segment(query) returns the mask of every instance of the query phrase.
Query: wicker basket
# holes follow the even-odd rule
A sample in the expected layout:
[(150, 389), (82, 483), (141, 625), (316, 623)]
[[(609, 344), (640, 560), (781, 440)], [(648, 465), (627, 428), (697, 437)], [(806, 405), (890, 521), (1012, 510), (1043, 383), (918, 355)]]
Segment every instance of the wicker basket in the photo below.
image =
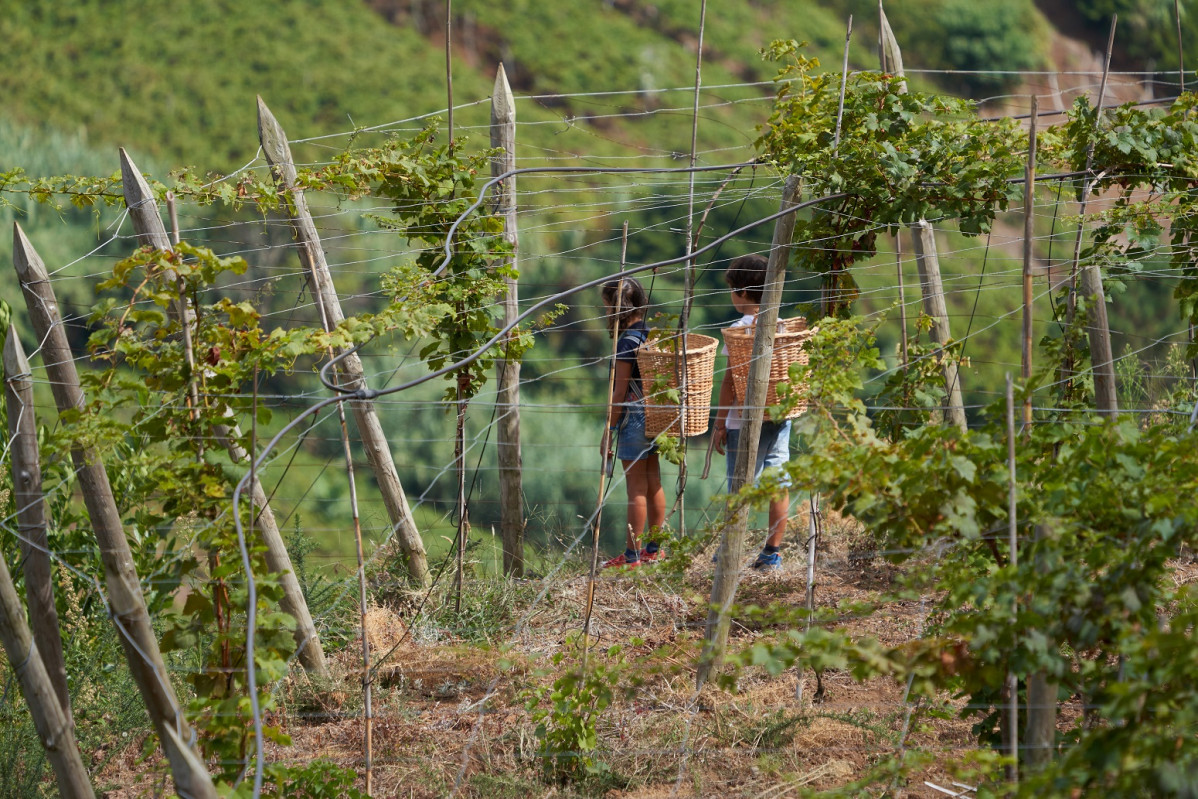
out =
[[(663, 433), (675, 437), (679, 436), (681, 408), (659, 389), (655, 395), (654, 386), (663, 382), (668, 389), (676, 389), (678, 382), (677, 355), (676, 351), (678, 336), (648, 341), (637, 350), (637, 358), (645, 395), (646, 436), (653, 438)], [(718, 341), (712, 337), (688, 332), (686, 354), (686, 389), (681, 393), (686, 412), (685, 436), (689, 437), (703, 434), (708, 430), (715, 361)]]
[[(807, 329), (806, 319), (798, 317), (779, 322), (770, 369), (766, 405), (771, 406), (779, 404), (777, 389), (778, 383), (789, 383), (789, 367), (794, 363), (807, 364), (808, 358), (802, 344), (819, 329)], [(732, 374), (736, 403), (742, 404), (745, 396), (755, 334), (755, 325), (740, 327), (729, 327), (722, 330), (728, 353), (728, 366)], [(804, 397), (787, 413), (785, 418), (796, 418), (807, 409), (807, 402)], [(801, 394), (804, 386), (795, 387)]]

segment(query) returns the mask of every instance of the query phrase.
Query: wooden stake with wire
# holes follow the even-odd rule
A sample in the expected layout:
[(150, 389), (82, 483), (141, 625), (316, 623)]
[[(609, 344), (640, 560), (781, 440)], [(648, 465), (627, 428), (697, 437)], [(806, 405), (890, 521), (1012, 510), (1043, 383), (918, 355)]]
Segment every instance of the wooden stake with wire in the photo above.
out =
[[(879, 20), (879, 57), (882, 74), (891, 74), (892, 69), (899, 75), (903, 71), (899, 47), (886, 17), (883, 7), (883, 0), (878, 0)], [(902, 243), (898, 230), (893, 237), (894, 244), (900, 320), (900, 343), (901, 363), (904, 369), (909, 361), (909, 348), (905, 299), (905, 285), (902, 261)]]
[(676, 360), (677, 384), (684, 389), (680, 392), (679, 423), (679, 449), (681, 453), (676, 489), (676, 505), (678, 513), (678, 530), (681, 535), (686, 532), (684, 494), (688, 476), (686, 455), (687, 451), (685, 431), (687, 427), (687, 354), (689, 321), (694, 292), (694, 259), (689, 257), (695, 248), (692, 237), (694, 208), (695, 176), (694, 168), (697, 160), (697, 136), (699, 113), (700, 94), (702, 83), (702, 58), (707, 0), (701, 0), (700, 16), (696, 54), (695, 79), (689, 164), (692, 170), (688, 175), (688, 207), (685, 234), (685, 252), (688, 257), (684, 263), (683, 278), (683, 303), (679, 319), (680, 355)]
[[(845, 102), (847, 85), (849, 49), (851, 41), (853, 15), (849, 15), (846, 28), (846, 34), (843, 54), (842, 73), (834, 138), (834, 158), (838, 158), (844, 106)], [(839, 308), (840, 292), (840, 265), (834, 264), (825, 284), (821, 291), (822, 295), (822, 307), (824, 316), (834, 316)]]
[(452, 47), (451, 33), (452, 27), (452, 0), (446, 0), (445, 49), (445, 62), (447, 97), (447, 135), (449, 152), (453, 152), (454, 120), (454, 109), (452, 75), (451, 55)]
[[(1034, 218), (1036, 167), (1038, 97), (1032, 93), (1030, 122), (1028, 138), (1029, 149), (1025, 175), (1023, 262), (1023, 306), (1021, 376), (1026, 386), (1031, 377), (1033, 352), (1032, 348), (1033, 326), (1033, 276), (1032, 271), (1034, 236)], [(1028, 392), (1023, 405), (1022, 417), (1024, 425), (1031, 424), (1032, 394)]]
[[(496, 426), (497, 455), (500, 502), (500, 532), (503, 544), (502, 563), (503, 575), (524, 577), (524, 521), (522, 478), (520, 391), (521, 359), (508, 357), (514, 331), (506, 337), (502, 357), (496, 358), (497, 384), (495, 404), (499, 410)], [(490, 138), (492, 148), (498, 151), (491, 164), (492, 178), (509, 173), (494, 189), (494, 213), (503, 220), (503, 236), (513, 249), (502, 263), (515, 268), (519, 251), (516, 179), (511, 173), (516, 167), (516, 113), (514, 99), (502, 62), (497, 69), (491, 101)], [(504, 327), (514, 324), (519, 314), (518, 278), (504, 276), (505, 290), (502, 297)]]
[(1179, 0), (1174, 0), (1175, 21), (1178, 41), (1179, 71), (1179, 94), (1185, 92), (1184, 48), (1184, 44), (1180, 13), (1180, 4)]
[[(792, 252), (795, 213), (786, 213), (779, 216), (775, 223), (760, 313), (757, 320), (750, 366), (743, 405), (746, 410), (729, 493), (734, 496), (747, 484), (752, 482), (764, 413), (769, 374), (786, 271)], [(729, 610), (734, 599), (740, 574), (743, 545), (748, 528), (749, 512), (747, 505), (729, 501), (727, 519), (719, 546), (705, 631), (705, 641), (696, 672), (696, 690), (701, 690), (711, 672), (721, 661), (727, 643), (730, 623)], [(781, 205), (783, 211), (798, 206), (800, 178), (791, 174), (785, 180)]]
[[(1085, 218), (1088, 200), (1096, 178), (1090, 177), (1093, 168), (1094, 146), (1092, 139), (1087, 148), (1079, 212), (1080, 220), (1076, 238), (1071, 271), (1069, 301), (1067, 305), (1067, 319), (1071, 327), (1076, 310), (1077, 294), (1080, 290), (1090, 301), (1093, 316), (1088, 327), (1089, 340), (1096, 405), (1101, 412), (1114, 414), (1118, 412), (1112, 354), (1104, 291), (1099, 266), (1090, 263), (1083, 269), (1079, 267), (1085, 228)], [(1095, 110), (1094, 131), (1098, 131), (1101, 121), (1117, 23), (1117, 15), (1112, 15), (1102, 77)], [(1072, 363), (1066, 360), (1067, 378), (1072, 374)]]
[[(807, 569), (806, 608), (807, 614), (805, 632), (810, 633), (815, 608), (816, 566), (818, 543), (822, 535), (822, 515), (819, 492), (811, 493), (809, 501), (809, 536), (807, 540)], [(820, 673), (816, 672), (817, 685), (812, 702), (820, 702), (825, 694)], [(800, 672), (796, 687), (796, 701), (802, 703), (804, 682)]]
[[(1174, 0), (1175, 21), (1177, 34), (1179, 65), (1178, 71), (1179, 79), (1179, 94), (1184, 94), (1186, 87), (1184, 64), (1184, 44), (1180, 13), (1180, 0)], [(1195, 339), (1195, 326), (1191, 321), (1188, 325), (1188, 338), (1191, 345)], [(1192, 378), (1198, 378), (1198, 358), (1190, 362)]]
[[(609, 470), (609, 459), (614, 459), (616, 442), (611, 440), (608, 427), (609, 417), (604, 417), (604, 440), (609, 441), (602, 453), (597, 505), (592, 524), (592, 556), (589, 573), (584, 617), (582, 667), (585, 671), (590, 639), (590, 624), (592, 614), (599, 554), (599, 544), (602, 514), (602, 510), (605, 503), (606, 483)], [(614, 327), (613, 334), (612, 359), (607, 388), (608, 410), (615, 401), (614, 393), (616, 360), (620, 335), (619, 320), (622, 309), (622, 298), (624, 282), (623, 274), (626, 264), (628, 237), (628, 221), (623, 222), (620, 268), (620, 276), (617, 283), (616, 302), (613, 312)]]
[[(1009, 488), (1009, 514), (1008, 537), (1010, 566), (1013, 570), (1018, 566), (1017, 513), (1016, 455), (1013, 386), (1011, 375), (1007, 372), (1006, 385)], [(1008, 779), (1013, 783), (1018, 783), (1018, 739), (1018, 678), (1009, 667), (1006, 679), (1006, 688), (1008, 696), (1005, 743), (1013, 762), (1008, 770)], [(1016, 599), (1012, 612), (1018, 614), (1018, 602)], [(1033, 103), (1033, 126), (1035, 105)]]
[[(363, 741), (366, 795), (371, 796), (373, 776), (372, 742), (373, 720), (370, 654), (369, 638), (366, 627), (368, 604), (367, 588), (365, 574), (365, 560), (355, 473), (353, 465), (352, 452), (343, 400), (336, 403), (350, 496), (351, 514), (354, 531), (357, 560), (362, 646), (363, 731)], [(328, 329), (329, 313), (319, 292), (313, 292), (323, 325)], [(257, 368), (255, 366), (253, 424), (251, 442), (256, 438), (257, 404)], [(343, 384), (343, 375), (339, 367), (333, 370), (333, 382), (339, 386)], [(326, 349), (326, 355), (331, 361), (336, 355), (331, 346)], [(252, 471), (256, 455), (251, 460), (251, 483), (254, 479)], [(253, 503), (251, 498), (251, 519)]]
[(8, 437), (7, 449), (11, 466), (12, 494), (16, 509), (16, 520), (25, 592), (33, 638), (53, 689), (53, 695), (46, 700), (57, 698), (66, 724), (74, 726), (59, 620), (54, 595), (51, 555), (47, 535), (47, 505), (44, 493), (34, 400), (33, 376), (15, 327), (10, 325), (3, 347), (3, 393), (7, 411)]
[(458, 372), (456, 391), (456, 405), (455, 460), (457, 476), (457, 500), (456, 504), (458, 520), (456, 539), (455, 612), (460, 614), (464, 569), (464, 555), (469, 527), (465, 493), (465, 421), (468, 402), (466, 395), (470, 382), (468, 368)]

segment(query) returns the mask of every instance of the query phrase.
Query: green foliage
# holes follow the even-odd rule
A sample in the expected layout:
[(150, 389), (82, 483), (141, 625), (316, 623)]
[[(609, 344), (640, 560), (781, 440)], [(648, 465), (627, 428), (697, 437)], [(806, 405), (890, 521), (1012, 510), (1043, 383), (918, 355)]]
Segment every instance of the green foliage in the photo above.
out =
[(10, 676), (7, 662), (5, 672), (7, 688), (0, 700), (0, 795), (23, 799), (41, 796), (39, 787), (49, 771), (49, 765), (42, 755), (37, 733), (29, 717), (21, 691), (14, 677)]
[[(1116, 200), (1097, 219), (1092, 242), (1084, 254), (1105, 268), (1117, 281), (1137, 274), (1155, 254), (1157, 239), (1163, 236), (1168, 222), (1170, 264), (1181, 276), (1174, 291), (1183, 321), (1198, 322), (1198, 290), (1194, 285), (1198, 272), (1191, 255), (1192, 242), (1198, 241), (1198, 203), (1191, 188), (1198, 177), (1198, 160), (1194, 156), (1198, 142), (1198, 122), (1193, 113), (1198, 104), (1198, 96), (1187, 93), (1166, 109), (1145, 109), (1129, 104), (1105, 111), (1099, 125), (1095, 125), (1096, 111), (1083, 99), (1075, 103), (1069, 119), (1049, 153), (1076, 170), (1083, 169), (1089, 156), (1093, 160), (1094, 192), (1115, 192)], [(1188, 357), (1198, 354), (1198, 348), (1191, 344)]]
[(1029, 36), (1029, 31), (1034, 31), (1037, 18), (1032, 0), (1008, 0), (1000, 4), (980, 4), (971, 0), (945, 0), (939, 9), (944, 63), (948, 68), (979, 73), (962, 76), (961, 80), (969, 96), (1004, 91), (1018, 84), (1020, 76), (1008, 73), (1037, 69), (1044, 63), (1035, 36)]
[[(396, 303), (418, 307), (431, 305), (444, 310), (430, 332), (430, 340), (419, 353), (433, 371), (480, 348), (499, 331), (492, 313), (492, 299), (505, 291), (504, 278), (518, 278), (518, 273), (505, 259), (513, 250), (503, 236), (502, 219), (484, 212), (462, 217), (476, 200), (476, 176), (487, 169), (489, 152), (465, 157), (458, 155), (452, 144), (431, 149), (431, 131), (379, 166), (376, 194), (393, 202), (394, 217), (374, 217), (384, 228), (394, 230), (418, 249), (413, 265), (395, 270), (384, 283)], [(481, 357), (449, 378), (458, 383), (446, 391), (446, 400), (454, 400), (459, 391), (464, 398), (471, 398), (486, 380), (497, 352), (487, 349)], [(517, 332), (504, 342), (503, 356), (518, 362), (532, 339)], [(452, 227), (461, 219), (461, 223), (450, 238)]]
[(839, 81), (827, 74), (815, 74), (818, 62), (801, 55), (800, 46), (795, 41), (773, 43), (768, 56), (784, 63), (776, 79), (780, 84), (773, 113), (757, 144), (764, 158), (784, 173), (801, 176), (811, 196), (844, 195), (821, 204), (811, 217), (797, 220), (793, 239), (797, 241), (819, 242), (820, 246), (796, 249), (797, 266), (824, 276), (825, 316), (847, 315), (859, 289), (849, 269), (857, 261), (875, 255), (878, 232), (909, 225), (921, 219), (957, 219), (962, 234), (973, 235), (988, 232), (996, 213), (1017, 196), (1017, 188), (1006, 179), (1020, 170), (1018, 131), (1012, 121), (981, 122), (965, 101), (910, 92), (901, 94), (902, 80), (869, 72), (851, 75), (846, 88), (843, 117), (839, 119)]
[[(333, 799), (338, 796), (350, 799), (362, 799), (367, 795), (356, 788), (357, 775), (354, 770), (339, 766), (331, 761), (322, 758), (300, 765), (270, 764), (267, 769), (267, 778), (262, 795), (282, 799)], [(252, 795), (252, 783), (244, 780), (239, 787), (239, 791), (229, 796)]]
[[(1078, 0), (1073, 5), (1088, 24), (1095, 43), (1105, 43), (1112, 15), (1118, 14), (1117, 47), (1136, 61), (1175, 71), (1178, 66), (1178, 34), (1174, 0)], [(1192, 2), (1185, 0), (1180, 3), (1182, 47), (1189, 54), (1198, 42), (1198, 23)]]
[[(823, 492), (826, 504), (863, 522), (879, 547), (906, 565), (908, 586), (894, 596), (935, 596), (934, 623), (920, 640), (893, 647), (839, 630), (816, 627), (805, 633), (793, 627), (777, 637), (760, 639), (731, 658), (733, 684), (738, 670), (754, 666), (774, 675), (796, 665), (816, 671), (847, 670), (860, 680), (883, 675), (910, 681), (912, 696), (932, 696), (949, 689), (966, 698), (965, 714), (979, 717), (975, 730), (983, 743), (995, 741), (1002, 681), (1009, 670), (1022, 678), (1044, 671), (1067, 694), (1079, 696), (1090, 710), (1064, 736), (1067, 754), (1020, 788), (1034, 795), (1100, 788), (1166, 794), (1187, 783), (1198, 764), (1198, 747), (1176, 732), (1192, 722), (1198, 703), (1187, 687), (1194, 643), (1194, 597), (1169, 576), (1179, 552), (1198, 543), (1198, 512), (1190, 499), (1198, 484), (1198, 456), (1186, 417), (1164, 416), (1144, 428), (1131, 418), (1097, 423), (1066, 412), (1025, 430), (1016, 453), (1019, 564), (1009, 560), (1005, 547), (1010, 484), (1004, 414), (996, 407), (986, 422), (964, 433), (951, 426), (922, 426), (879, 437), (847, 392), (814, 395), (815, 412), (800, 420), (810, 445), (786, 467), (797, 488)], [(874, 362), (867, 345), (825, 357), (820, 331), (806, 377), (817, 387), (844, 373), (859, 373)], [(1193, 407), (1194, 389), (1186, 386), (1182, 407)], [(1059, 364), (1048, 362), (1044, 373), (1054, 375)], [(868, 344), (868, 330), (855, 337)]]
[[(551, 660), (554, 666), (564, 670), (551, 686), (532, 689), (527, 696), (527, 707), (533, 720), (537, 725), (536, 734), (542, 745), (539, 753), (546, 778), (556, 782), (570, 782), (606, 774), (609, 767), (594, 756), (598, 745), (597, 723), (605, 710), (610, 706), (624, 670), (624, 662), (619, 645), (606, 650), (604, 662), (599, 660), (599, 653), (595, 653), (586, 666), (580, 659), (580, 651), (574, 651), (569, 658), (565, 652), (556, 652)], [(574, 648), (580, 650), (582, 645), (575, 639)]]

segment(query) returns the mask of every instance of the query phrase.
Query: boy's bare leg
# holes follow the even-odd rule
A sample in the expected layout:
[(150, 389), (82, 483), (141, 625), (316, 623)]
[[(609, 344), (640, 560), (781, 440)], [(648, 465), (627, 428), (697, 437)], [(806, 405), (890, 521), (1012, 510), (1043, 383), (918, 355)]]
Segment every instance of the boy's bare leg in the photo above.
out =
[(766, 541), (766, 546), (780, 547), (787, 526), (789, 511), (789, 497), (788, 492), (776, 496), (771, 499), (769, 506), (769, 527), (770, 533)]

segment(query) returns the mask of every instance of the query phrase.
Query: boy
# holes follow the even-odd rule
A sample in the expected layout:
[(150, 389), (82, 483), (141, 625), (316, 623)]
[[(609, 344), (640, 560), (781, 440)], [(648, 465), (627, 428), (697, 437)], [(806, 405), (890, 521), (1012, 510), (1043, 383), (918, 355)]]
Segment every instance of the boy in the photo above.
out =
[[(767, 260), (762, 255), (752, 254), (733, 259), (725, 273), (725, 280), (731, 291), (731, 303), (742, 316), (731, 327), (752, 326), (760, 309), (766, 276)], [(735, 399), (732, 375), (729, 368), (724, 374), (719, 390), (718, 409), (715, 421), (714, 444), (718, 453), (726, 455), (728, 490), (731, 491), (743, 414), (741, 407), (734, 407)], [(787, 490), (771, 497), (769, 505), (769, 533), (764, 547), (752, 564), (753, 569), (763, 571), (781, 570), (782, 561), (779, 551), (788, 520), (789, 496)], [(790, 419), (779, 421), (763, 420), (753, 479), (757, 480), (765, 467), (780, 467), (789, 460)]]

